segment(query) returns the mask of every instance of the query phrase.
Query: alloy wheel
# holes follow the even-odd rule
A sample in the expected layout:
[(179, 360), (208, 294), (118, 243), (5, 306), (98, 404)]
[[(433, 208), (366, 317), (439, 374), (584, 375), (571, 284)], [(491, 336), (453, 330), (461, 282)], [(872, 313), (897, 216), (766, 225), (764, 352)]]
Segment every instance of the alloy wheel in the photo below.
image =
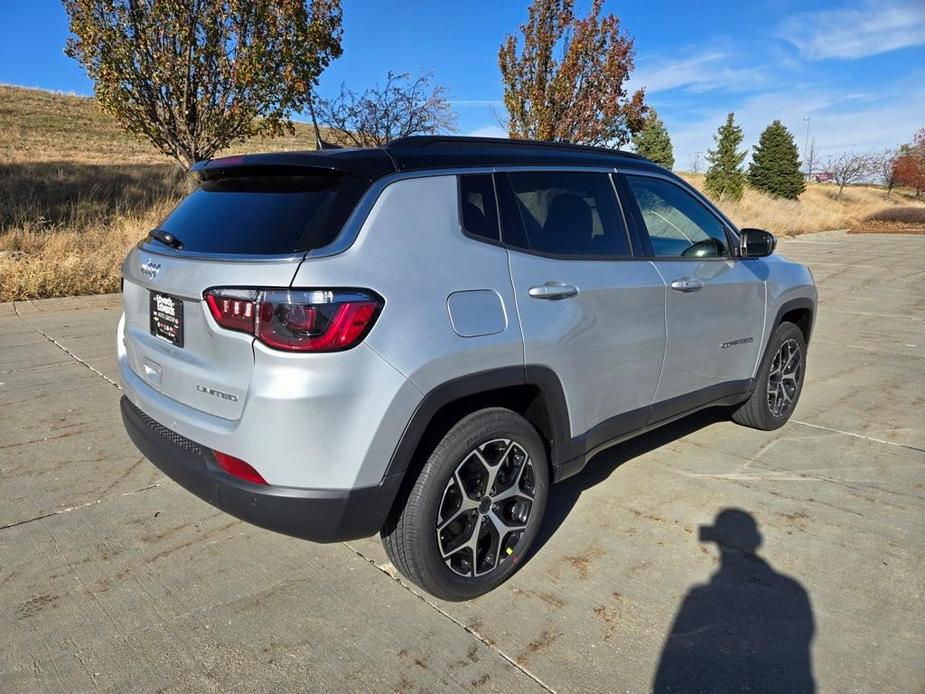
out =
[(512, 553), (528, 524), (533, 507), (536, 479), (532, 460), (524, 447), (512, 439), (494, 439), (478, 446), (464, 456), (448, 481), (441, 500), (436, 521), (436, 532), (439, 551), (446, 565), (458, 575), (470, 578), (483, 576), (497, 569)]
[(769, 410), (774, 417), (780, 417), (787, 413), (794, 403), (802, 373), (802, 363), (801, 350), (798, 341), (790, 337), (782, 343), (773, 359), (768, 377), (767, 392), (767, 399)]

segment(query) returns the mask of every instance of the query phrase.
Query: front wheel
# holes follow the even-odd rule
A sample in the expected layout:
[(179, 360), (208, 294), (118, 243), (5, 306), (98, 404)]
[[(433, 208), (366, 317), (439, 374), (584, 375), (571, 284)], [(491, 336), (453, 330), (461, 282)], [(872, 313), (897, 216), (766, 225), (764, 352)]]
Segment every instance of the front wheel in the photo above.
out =
[(771, 340), (757, 376), (755, 388), (750, 398), (732, 413), (732, 419), (739, 424), (763, 430), (777, 429), (787, 422), (795, 408), (802, 390), (805, 373), (806, 343), (802, 332), (794, 323), (784, 322), (778, 326)]
[(535, 429), (521, 416), (504, 408), (489, 408), (468, 415), (452, 427), (432, 452), (409, 494), (403, 507), (382, 531), (381, 538), (390, 560), (404, 576), (438, 598), (449, 600), (467, 600), (488, 592), (507, 580), (519, 566), (538, 532), (548, 493), (549, 479), (545, 448)]

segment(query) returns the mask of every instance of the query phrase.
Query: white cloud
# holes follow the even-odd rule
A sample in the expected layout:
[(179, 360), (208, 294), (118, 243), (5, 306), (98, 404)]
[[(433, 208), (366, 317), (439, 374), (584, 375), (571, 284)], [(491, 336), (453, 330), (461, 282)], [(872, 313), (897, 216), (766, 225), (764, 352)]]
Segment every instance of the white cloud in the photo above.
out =
[(486, 125), (467, 133), (465, 135), (476, 137), (487, 137), (508, 138), (508, 131), (498, 125)]
[[(921, 107), (925, 93), (916, 77), (872, 98), (862, 98), (856, 93), (841, 93), (812, 86), (794, 86), (750, 96), (730, 105), (728, 109), (735, 112), (736, 121), (744, 130), (743, 148), (751, 149), (766, 126), (774, 119), (780, 119), (793, 134), (802, 155), (805, 143), (807, 122), (803, 118), (810, 118), (810, 137), (814, 139), (817, 154), (823, 161), (846, 151), (870, 151), (893, 147), (900, 143), (910, 141), (917, 128), (921, 127)], [(693, 152), (704, 153), (714, 146), (713, 136), (726, 117), (727, 109), (716, 108), (692, 117), (678, 118), (667, 112), (662, 113), (672, 139), (678, 169), (687, 169)]]
[(628, 87), (629, 92), (643, 86), (649, 94), (681, 88), (698, 93), (721, 89), (738, 90), (750, 90), (767, 81), (767, 71), (761, 67), (748, 67), (740, 65), (730, 51), (712, 47), (688, 52), (687, 57), (673, 60), (641, 61), (640, 65), (632, 75)]
[(814, 60), (831, 58), (852, 59), (883, 53), (911, 46), (925, 44), (925, 4), (920, 0), (914, 0), (892, 4), (868, 0), (859, 7), (800, 13), (790, 17), (782, 23), (778, 35), (798, 48), (803, 57)]

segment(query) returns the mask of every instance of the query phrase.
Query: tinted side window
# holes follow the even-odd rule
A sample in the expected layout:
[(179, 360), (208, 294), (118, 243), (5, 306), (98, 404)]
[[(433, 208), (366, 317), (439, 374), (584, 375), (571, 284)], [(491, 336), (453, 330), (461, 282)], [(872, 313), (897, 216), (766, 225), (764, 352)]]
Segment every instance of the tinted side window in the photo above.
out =
[(558, 172), (508, 173), (514, 202), (519, 214), (520, 227), (509, 241), (513, 245), (533, 251), (565, 256), (608, 256), (623, 257), (632, 255), (625, 226), (609, 175), (604, 173)]
[(627, 175), (626, 180), (640, 210), (656, 256), (665, 257), (724, 257), (728, 255), (727, 240), (723, 223), (699, 201), (680, 187), (666, 180), (652, 177)]
[(494, 186), (491, 174), (460, 175), (460, 212), (462, 228), (469, 234), (494, 241), (500, 241), (500, 235)]

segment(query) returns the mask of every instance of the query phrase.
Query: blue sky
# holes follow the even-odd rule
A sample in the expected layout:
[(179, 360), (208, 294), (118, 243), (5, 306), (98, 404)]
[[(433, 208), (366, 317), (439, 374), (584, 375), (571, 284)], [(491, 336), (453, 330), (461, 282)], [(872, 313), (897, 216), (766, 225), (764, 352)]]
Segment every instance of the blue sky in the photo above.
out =
[[(866, 0), (817, 2), (804, 0), (754, 0), (750, 2), (675, 2), (664, 0), (606, 3), (606, 10), (617, 14), (636, 42), (636, 66), (631, 85), (647, 87), (648, 102), (664, 117), (675, 146), (676, 168), (688, 168), (692, 154), (711, 147), (713, 134), (727, 111), (735, 111), (750, 146), (770, 121), (778, 117), (792, 130), (802, 150), (809, 118), (810, 133), (822, 158), (848, 150), (880, 149), (910, 140), (916, 128), (925, 127), (925, 0)], [(433, 71), (438, 82), (447, 86), (459, 119), (460, 133), (502, 135), (493, 111), (504, 110), (496, 53), (502, 40), (526, 19), (527, 1), (399, 2), (344, 0), (344, 55), (322, 76), (320, 92), (333, 93), (343, 81), (357, 89), (384, 79), (386, 71)], [(60, 3), (49, 0), (0, 0), (0, 82), (91, 95), (93, 87), (76, 63), (62, 55), (68, 23)], [(581, 13), (589, 1), (576, 0)]]

